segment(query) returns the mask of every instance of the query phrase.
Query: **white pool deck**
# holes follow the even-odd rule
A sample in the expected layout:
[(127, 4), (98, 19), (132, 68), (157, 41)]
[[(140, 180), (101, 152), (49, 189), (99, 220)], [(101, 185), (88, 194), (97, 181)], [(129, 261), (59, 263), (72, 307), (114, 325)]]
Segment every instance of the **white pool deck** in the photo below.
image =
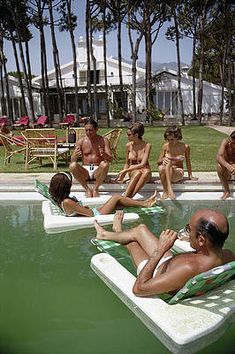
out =
[[(36, 179), (49, 185), (50, 180), (54, 173), (0, 173), (0, 201), (5, 199), (12, 200), (21, 199), (23, 194), (24, 194), (24, 199), (29, 200), (43, 200), (44, 198), (34, 191), (34, 184)], [(178, 200), (187, 200), (191, 199), (200, 200), (212, 200), (210, 199), (219, 200), (223, 192), (222, 186), (219, 180), (216, 172), (195, 172), (193, 176), (198, 177), (198, 181), (191, 181), (185, 178), (182, 183), (178, 183), (173, 186), (175, 192)], [(115, 193), (124, 193), (127, 184), (118, 184), (114, 182), (116, 175), (115, 173), (110, 173), (109, 176), (110, 183), (104, 183), (100, 188), (100, 196)], [(153, 182), (145, 185), (139, 194), (144, 196), (149, 195), (155, 190), (159, 191), (161, 196), (162, 188), (158, 173), (153, 173)], [(72, 193), (79, 197), (84, 197), (84, 189), (74, 180), (72, 189)], [(235, 180), (229, 184), (230, 186), (232, 196), (232, 200), (235, 196)]]

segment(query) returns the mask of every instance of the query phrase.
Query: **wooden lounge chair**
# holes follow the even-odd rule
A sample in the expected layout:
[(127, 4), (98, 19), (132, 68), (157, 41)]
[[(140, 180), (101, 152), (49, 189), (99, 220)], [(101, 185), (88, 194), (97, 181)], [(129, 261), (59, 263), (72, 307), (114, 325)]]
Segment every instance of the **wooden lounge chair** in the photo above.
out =
[(34, 123), (34, 126), (37, 127), (44, 127), (48, 122), (48, 116), (43, 115), (39, 117), (36, 123)]
[(117, 148), (119, 139), (122, 132), (122, 129), (120, 129), (116, 128), (104, 134), (103, 137), (106, 137), (110, 142), (110, 146), (112, 153), (113, 156), (116, 162), (117, 162), (118, 158), (117, 153)]
[(57, 162), (59, 157), (63, 158), (68, 164), (69, 156), (69, 148), (58, 148), (57, 143), (57, 138), (56, 134), (55, 129), (26, 129), (22, 134), (26, 141), (26, 152), (25, 165), (25, 169), (28, 169), (29, 164), (36, 159), (40, 160), (39, 161), (42, 165), (42, 158), (49, 158), (53, 164), (54, 170), (58, 169), (57, 168)]
[(18, 122), (13, 124), (13, 127), (16, 128), (22, 128), (26, 129), (28, 127), (29, 123), (29, 117), (27, 116), (21, 116), (19, 121)]
[(11, 157), (15, 155), (16, 154), (22, 154), (22, 156), (25, 156), (26, 147), (26, 143), (24, 141), (20, 140), (16, 137), (11, 137), (4, 134), (0, 133), (0, 138), (2, 142), (5, 149), (4, 164), (5, 165), (10, 162)]
[(75, 120), (75, 115), (71, 114), (68, 114), (64, 117), (63, 122), (60, 123), (61, 128), (62, 127), (66, 127), (74, 125), (76, 118)]

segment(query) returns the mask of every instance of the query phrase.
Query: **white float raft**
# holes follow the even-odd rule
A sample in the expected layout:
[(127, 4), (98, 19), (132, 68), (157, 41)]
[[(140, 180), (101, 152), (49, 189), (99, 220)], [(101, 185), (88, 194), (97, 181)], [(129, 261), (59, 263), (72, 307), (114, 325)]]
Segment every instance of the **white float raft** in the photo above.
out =
[[(132, 289), (136, 278), (127, 270), (114, 258), (110, 255), (106, 253), (101, 253), (93, 256), (91, 260), (91, 268), (106, 284), (131, 310), (162, 343), (173, 353), (194, 353), (207, 346), (212, 343), (225, 333), (231, 323), (235, 318), (234, 314), (235, 310), (235, 280), (230, 281), (216, 289), (210, 291), (202, 296), (186, 299), (174, 305), (170, 305), (166, 302), (157, 296), (145, 298), (138, 297), (133, 294)], [(184, 249), (184, 245), (178, 244), (178, 249)]]
[[(50, 201), (42, 201), (42, 212), (44, 216), (44, 228), (47, 233), (58, 233), (80, 229), (86, 228), (93, 227), (94, 220), (96, 220), (102, 225), (108, 225), (113, 223), (114, 214), (103, 215), (99, 215), (94, 217), (68, 217), (64, 215), (60, 211), (58, 207), (53, 205)], [(139, 217), (138, 213), (124, 213), (124, 223), (129, 222), (138, 221)], [(88, 205), (87, 201), (85, 205)]]

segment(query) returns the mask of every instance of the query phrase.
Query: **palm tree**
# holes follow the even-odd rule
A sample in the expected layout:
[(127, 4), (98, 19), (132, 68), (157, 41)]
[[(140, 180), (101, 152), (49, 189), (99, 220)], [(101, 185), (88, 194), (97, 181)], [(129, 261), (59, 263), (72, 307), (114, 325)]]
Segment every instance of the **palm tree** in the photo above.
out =
[(35, 27), (39, 30), (40, 36), (40, 45), (41, 67), (41, 75), (43, 102), (45, 115), (49, 117), (49, 121), (50, 127), (52, 124), (52, 118), (50, 113), (49, 104), (49, 82), (47, 72), (47, 58), (46, 43), (44, 31), (44, 27), (48, 24), (48, 22), (44, 15), (46, 4), (46, 0), (34, 0), (35, 2), (31, 2), (31, 11), (32, 15), (31, 20)]
[(118, 65), (119, 81), (121, 97), (121, 101), (122, 109), (126, 108), (125, 106), (125, 102), (123, 85), (122, 64), (122, 43), (121, 39), (122, 33), (122, 23), (127, 15), (128, 9), (126, 0), (107, 0), (106, 3), (113, 19), (113, 24), (117, 29), (117, 33), (118, 55)]
[[(136, 1), (134, 3), (129, 5), (128, 12), (128, 23), (127, 21), (128, 29), (128, 33), (131, 50), (132, 68), (132, 117), (134, 123), (136, 120), (136, 90), (137, 84), (136, 82), (137, 64), (139, 48), (142, 39), (144, 35), (145, 29), (143, 22), (140, 18), (139, 13), (140, 8), (139, 7), (139, 3), (140, 2)], [(135, 40), (133, 37), (133, 33), (131, 32), (135, 32)]]
[[(64, 101), (63, 90), (61, 74), (60, 65), (59, 55), (56, 38), (54, 24), (55, 24), (53, 12), (53, 0), (47, 0), (48, 7), (49, 13), (51, 38), (52, 42), (53, 52), (53, 58), (55, 71), (56, 87), (58, 96), (58, 100), (59, 118), (61, 122), (63, 116), (64, 110)], [(58, 6), (58, 3), (56, 3), (56, 6)]]
[(60, 24), (60, 30), (62, 31), (64, 30), (69, 31), (72, 50), (73, 56), (73, 75), (74, 79), (75, 97), (75, 106), (77, 121), (77, 125), (79, 125), (79, 112), (78, 91), (78, 83), (77, 68), (77, 64), (76, 47), (75, 42), (74, 31), (77, 25), (77, 17), (73, 14), (72, 9), (72, 4), (71, 0), (63, 0), (59, 8), (62, 16), (61, 15)]

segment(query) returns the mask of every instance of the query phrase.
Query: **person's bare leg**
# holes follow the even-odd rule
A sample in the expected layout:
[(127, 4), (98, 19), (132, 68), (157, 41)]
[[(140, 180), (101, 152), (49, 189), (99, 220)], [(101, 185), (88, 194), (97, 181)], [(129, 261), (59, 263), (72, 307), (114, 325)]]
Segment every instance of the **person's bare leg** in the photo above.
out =
[(88, 197), (92, 197), (92, 191), (88, 185), (87, 182), (88, 178), (89, 180), (89, 175), (87, 170), (82, 167), (81, 165), (76, 162), (72, 162), (71, 164), (70, 162), (69, 169), (70, 171), (74, 177), (82, 186), (85, 190), (87, 198)]
[(130, 180), (127, 186), (126, 191), (125, 190), (124, 196), (129, 197), (133, 197), (133, 192), (137, 183), (137, 182), (139, 179), (141, 175), (139, 172), (140, 171), (135, 171), (135, 172), (131, 174)]
[(141, 189), (146, 183), (150, 181), (151, 175), (151, 171), (150, 171), (146, 169), (146, 170), (143, 171), (135, 186), (134, 190), (131, 196), (132, 197), (141, 190)]
[(143, 261), (149, 259), (149, 256), (139, 244), (138, 242), (134, 241), (132, 242), (131, 242), (124, 246), (127, 248), (127, 249), (132, 259), (132, 260), (136, 267)]
[(116, 212), (114, 216), (113, 222), (113, 226), (112, 228), (114, 232), (121, 232), (122, 230), (122, 224), (124, 216), (124, 214), (123, 210), (120, 210), (116, 211)]
[(164, 200), (168, 198), (168, 193), (166, 177), (165, 168), (164, 166), (160, 165), (159, 168), (159, 175), (163, 188), (163, 193), (161, 197), (162, 200)]
[(145, 200), (134, 200), (134, 199), (116, 194), (111, 197), (103, 206), (98, 208), (98, 209), (101, 213), (102, 214), (108, 214), (115, 210), (115, 209), (118, 204), (124, 207), (150, 207), (156, 204), (157, 198), (157, 191), (155, 191), (154, 194), (147, 199)]
[(172, 186), (172, 181), (171, 183), (172, 177), (172, 165), (170, 164), (169, 163), (166, 167), (165, 172), (166, 170), (166, 179), (168, 194), (169, 198), (174, 200), (175, 198), (176, 200), (176, 197), (173, 191)]
[(95, 183), (93, 189), (93, 197), (95, 197), (99, 196), (99, 195), (98, 191), (100, 186), (103, 182), (108, 174), (109, 164), (108, 162), (102, 161), (96, 171), (95, 172), (95, 176), (94, 174), (95, 179)]
[(228, 180), (229, 176), (227, 169), (219, 164), (217, 164), (217, 173), (222, 185), (224, 189), (224, 192), (220, 199), (224, 200), (230, 197), (230, 193), (229, 184)]
[[(135, 227), (128, 230), (125, 230), (121, 232), (116, 232), (106, 231), (103, 227), (99, 225), (95, 219), (94, 224), (97, 232), (96, 239), (110, 240), (114, 241), (126, 246), (136, 241), (139, 245), (147, 255), (147, 258), (151, 256), (153, 252), (157, 249), (159, 245), (159, 241), (157, 237), (151, 232), (145, 224), (141, 224)], [(172, 255), (172, 251), (167, 251), (164, 256)]]

